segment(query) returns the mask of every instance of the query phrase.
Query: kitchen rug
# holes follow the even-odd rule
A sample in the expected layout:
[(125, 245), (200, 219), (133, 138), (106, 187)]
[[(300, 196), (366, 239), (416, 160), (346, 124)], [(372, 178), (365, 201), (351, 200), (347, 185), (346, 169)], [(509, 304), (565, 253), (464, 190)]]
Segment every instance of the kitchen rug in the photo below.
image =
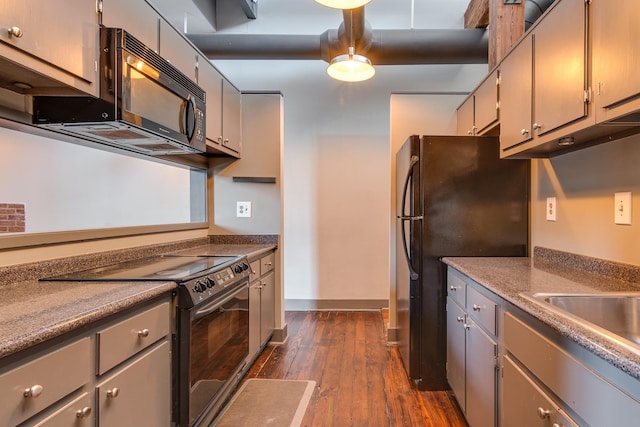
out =
[(281, 427), (289, 427), (300, 426), (308, 404), (315, 388), (315, 381), (271, 379), (248, 379), (238, 390), (212, 425), (218, 427), (253, 427), (258, 426)]

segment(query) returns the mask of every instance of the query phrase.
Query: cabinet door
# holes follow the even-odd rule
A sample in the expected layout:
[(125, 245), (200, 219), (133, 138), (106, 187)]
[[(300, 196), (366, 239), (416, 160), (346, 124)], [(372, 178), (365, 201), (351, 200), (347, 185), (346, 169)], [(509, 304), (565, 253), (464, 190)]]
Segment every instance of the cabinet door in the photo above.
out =
[(236, 152), (240, 153), (241, 143), (241, 94), (239, 90), (234, 87), (231, 83), (223, 79), (222, 88), (222, 114), (223, 126), (222, 124), (223, 138), (222, 145)]
[(161, 18), (160, 20), (159, 51), (160, 55), (189, 78), (196, 82), (196, 60), (197, 54), (195, 50), (182, 36), (174, 27)]
[(498, 70), (494, 70), (482, 83), (476, 90), (474, 96), (474, 101), (475, 105), (474, 112), (474, 129), (476, 134), (479, 134), (498, 121), (498, 113), (499, 109), (498, 100)]
[(103, 0), (102, 15), (102, 25), (106, 27), (111, 27), (122, 28), (131, 34), (137, 39), (148, 47), (157, 52), (159, 48), (158, 44), (159, 32), (159, 16), (155, 9), (144, 0)]
[(260, 342), (263, 344), (268, 341), (273, 333), (275, 325), (275, 273), (272, 272), (260, 279), (261, 285), (261, 318), (260, 325), (261, 323)]
[(261, 340), (260, 336), (261, 332), (261, 295), (260, 282), (256, 282), (250, 286), (249, 291), (249, 353), (247, 359), (250, 363), (257, 354), (261, 346)]
[(504, 150), (532, 139), (531, 125), (532, 111), (532, 79), (533, 65), (531, 36), (529, 35), (519, 43), (516, 47), (503, 61), (500, 66), (500, 115), (500, 147)]
[(33, 425), (33, 427), (90, 427), (94, 425), (93, 420), (95, 416), (93, 409), (93, 393), (83, 393), (77, 398), (41, 421)]
[[(95, 2), (83, 0), (69, 0), (65, 2), (30, 0), (0, 0), (0, 16), (2, 17), (0, 27), (0, 46), (4, 43), (38, 58), (88, 82), (95, 82), (97, 75), (96, 65), (99, 28)], [(14, 28), (15, 35), (10, 35), (9, 28)]]
[(587, 87), (586, 80), (586, 5), (584, 0), (564, 0), (555, 4), (552, 10), (541, 22), (534, 32), (534, 120), (533, 129), (538, 136), (581, 118), (586, 115), (585, 91)]
[(223, 77), (214, 67), (207, 58), (198, 55), (198, 84), (206, 91), (206, 137), (208, 145), (217, 146), (221, 144), (222, 140), (222, 83)]
[(462, 410), (465, 411), (466, 406), (465, 379), (465, 342), (466, 336), (465, 313), (449, 296), (447, 299), (447, 379), (455, 395)]
[(610, 2), (604, 1), (592, 2), (591, 8), (593, 27), (593, 48), (592, 63), (598, 112), (626, 99), (640, 95), (640, 80), (636, 77), (640, 66), (640, 16), (640, 11), (637, 0), (617, 0), (613, 6)]
[(466, 368), (466, 416), (470, 426), (477, 427), (495, 427), (497, 371), (496, 367), (497, 353), (497, 344), (472, 320), (467, 317)]
[(123, 369), (119, 370), (96, 387), (96, 397), (98, 409), (98, 423), (99, 427), (144, 426), (169, 426), (171, 422), (171, 378), (170, 343), (164, 340), (161, 344), (127, 364)]
[(551, 398), (532, 382), (529, 378), (507, 355), (503, 360), (503, 364), (501, 380), (501, 400), (500, 425), (505, 426), (538, 427), (550, 427), (554, 425), (567, 427), (572, 426), (578, 426), (559, 407)]
[(460, 106), (457, 111), (457, 129), (456, 131), (457, 135), (463, 136), (474, 135), (474, 96), (472, 93)]

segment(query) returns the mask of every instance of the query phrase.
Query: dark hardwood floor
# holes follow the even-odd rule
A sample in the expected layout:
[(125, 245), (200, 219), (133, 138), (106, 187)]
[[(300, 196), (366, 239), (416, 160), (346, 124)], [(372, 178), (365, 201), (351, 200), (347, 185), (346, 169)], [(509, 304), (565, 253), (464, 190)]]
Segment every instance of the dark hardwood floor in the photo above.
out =
[(365, 312), (286, 312), (289, 338), (283, 345), (268, 345), (248, 373), (246, 378), (270, 378), (316, 380), (316, 389), (310, 402), (302, 426), (467, 426), (451, 392), (424, 392), (411, 388), (402, 364), (397, 346), (386, 344), (383, 316), (380, 312), (369, 311)]

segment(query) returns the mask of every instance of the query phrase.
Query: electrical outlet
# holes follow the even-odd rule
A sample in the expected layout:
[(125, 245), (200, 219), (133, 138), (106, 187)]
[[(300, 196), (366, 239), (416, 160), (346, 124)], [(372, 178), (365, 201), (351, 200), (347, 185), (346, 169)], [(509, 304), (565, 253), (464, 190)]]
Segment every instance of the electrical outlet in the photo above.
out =
[(556, 221), (556, 214), (557, 208), (556, 201), (556, 197), (548, 197), (546, 200), (546, 220), (549, 221)]
[(631, 210), (632, 192), (617, 192), (614, 196), (614, 223), (624, 225), (631, 225)]
[(236, 217), (251, 217), (252, 215), (251, 202), (249, 201), (237, 201), (236, 212)]

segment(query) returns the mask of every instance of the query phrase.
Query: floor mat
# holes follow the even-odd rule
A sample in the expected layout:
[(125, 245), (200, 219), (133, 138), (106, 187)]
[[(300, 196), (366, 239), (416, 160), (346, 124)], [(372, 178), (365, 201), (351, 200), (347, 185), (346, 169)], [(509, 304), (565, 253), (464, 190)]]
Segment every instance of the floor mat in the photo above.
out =
[(315, 388), (315, 381), (269, 379), (249, 379), (239, 389), (212, 425), (218, 427), (266, 426), (273, 427), (289, 427), (300, 426), (307, 406)]

